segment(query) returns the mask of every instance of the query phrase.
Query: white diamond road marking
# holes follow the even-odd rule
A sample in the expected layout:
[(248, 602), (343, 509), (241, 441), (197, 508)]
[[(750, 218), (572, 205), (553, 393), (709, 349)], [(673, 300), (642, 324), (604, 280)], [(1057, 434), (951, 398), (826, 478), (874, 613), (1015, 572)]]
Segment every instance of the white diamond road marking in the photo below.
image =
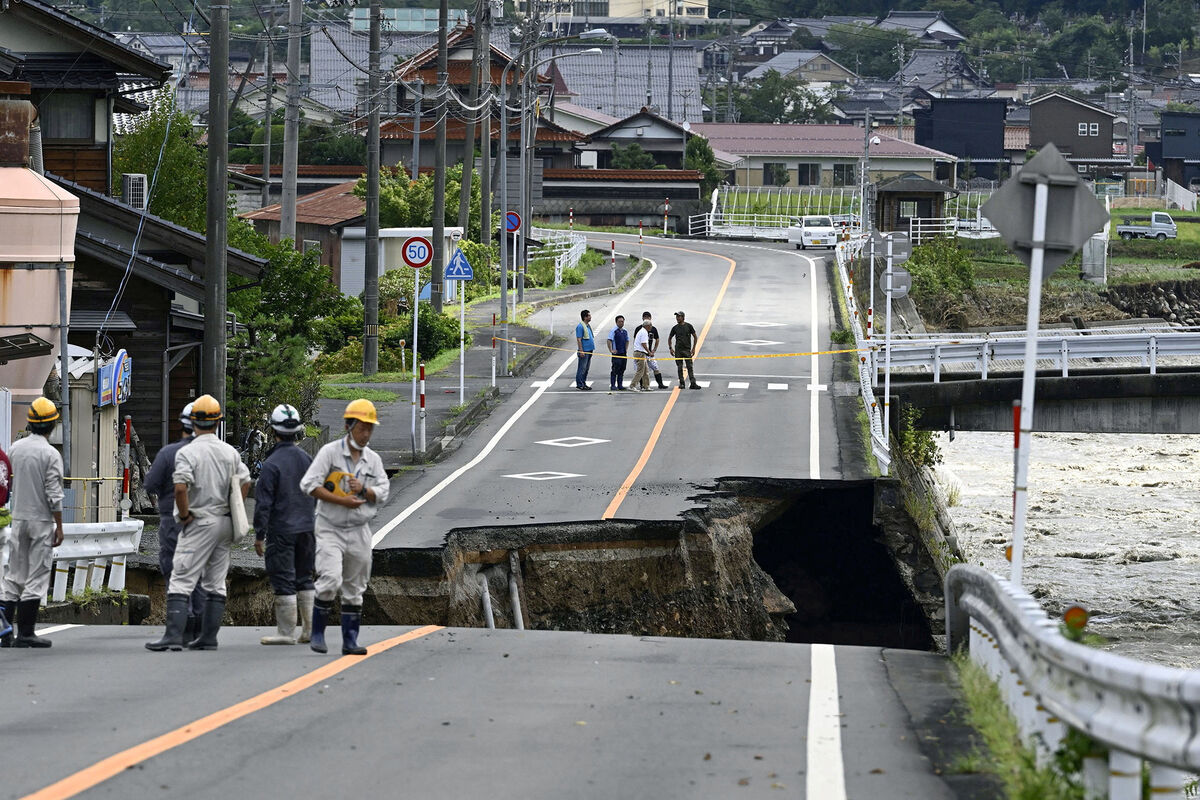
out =
[(786, 323), (770, 322), (744, 322), (739, 324), (748, 327), (767, 328), (784, 326)]
[(539, 472), (512, 474), (506, 474), (504, 477), (527, 480), (538, 481), (542, 481), (580, 477), (584, 477), (581, 474), (557, 472), (543, 471)]
[(790, 384), (784, 383), (767, 383), (767, 390), (788, 390)]
[(744, 340), (731, 342), (734, 344), (746, 345), (756, 347), (775, 345), (783, 344), (783, 342), (778, 341), (754, 339), (755, 340)]
[(611, 440), (577, 436), (555, 439), (538, 441), (535, 443), (551, 446), (572, 448), (608, 442)]
[(732, 389), (748, 389), (750, 384), (747, 382), (729, 382), (727, 388)]

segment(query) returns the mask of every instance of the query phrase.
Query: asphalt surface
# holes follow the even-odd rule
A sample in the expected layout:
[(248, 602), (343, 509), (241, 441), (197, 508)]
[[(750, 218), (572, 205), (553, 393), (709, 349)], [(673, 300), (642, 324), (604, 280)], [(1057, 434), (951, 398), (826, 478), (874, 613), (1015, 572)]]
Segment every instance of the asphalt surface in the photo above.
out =
[[(690, 508), (692, 496), (721, 476), (832, 479), (840, 477), (838, 439), (833, 425), (832, 362), (829, 356), (763, 357), (828, 350), (832, 299), (822, 253), (799, 253), (783, 245), (647, 240), (643, 250), (655, 267), (627, 293), (565, 304), (532, 316), (531, 325), (548, 328), (552, 312), (558, 332), (574, 337), (570, 329), (582, 308), (591, 309), (599, 353), (618, 313), (625, 315), (629, 328), (649, 309), (664, 341), (660, 347), (664, 380), (674, 387), (678, 379), (664, 342), (680, 308), (702, 337), (695, 366), (704, 390), (609, 393), (609, 357), (595, 356), (589, 377), (594, 391), (582, 392), (572, 387), (575, 368), (574, 342), (548, 354), (541, 367), (511, 390), (512, 396), (473, 432), (468, 442), (440, 463), (395, 482), (390, 502), (375, 521), (376, 548), (440, 547), (448, 531), (461, 526), (579, 521), (606, 518), (669, 519)], [(617, 249), (636, 250), (636, 241), (618, 237)], [(633, 365), (626, 370), (626, 385), (631, 384)]]
[[(44, 631), (55, 643), (51, 651), (9, 650), (0, 655), (6, 690), (0, 694), (0, 741), (5, 742), (0, 797), (99, 797), (335, 797), (648, 798), (807, 797), (828, 800), (871, 797), (933, 800), (955, 796), (926, 756), (912, 720), (940, 714), (947, 664), (940, 656), (869, 648), (468, 629), (367, 628), (360, 641), (374, 646), (367, 658), (314, 655), (307, 647), (261, 647), (256, 640), (266, 629), (225, 628), (218, 652), (148, 653), (140, 644), (159, 634), (157, 628), (90, 626)], [(888, 674), (895, 657), (904, 658), (903, 673), (927, 669), (916, 691)]]

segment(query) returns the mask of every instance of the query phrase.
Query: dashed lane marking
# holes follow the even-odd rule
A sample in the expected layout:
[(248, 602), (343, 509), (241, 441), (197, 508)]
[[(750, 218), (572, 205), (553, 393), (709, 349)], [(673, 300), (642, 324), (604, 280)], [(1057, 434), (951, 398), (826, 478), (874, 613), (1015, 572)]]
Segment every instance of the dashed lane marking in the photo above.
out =
[(727, 389), (749, 389), (750, 385), (748, 382), (732, 381), (727, 384)]
[(767, 383), (767, 390), (773, 390), (778, 391), (780, 390), (785, 391), (789, 389), (789, 384), (785, 383)]

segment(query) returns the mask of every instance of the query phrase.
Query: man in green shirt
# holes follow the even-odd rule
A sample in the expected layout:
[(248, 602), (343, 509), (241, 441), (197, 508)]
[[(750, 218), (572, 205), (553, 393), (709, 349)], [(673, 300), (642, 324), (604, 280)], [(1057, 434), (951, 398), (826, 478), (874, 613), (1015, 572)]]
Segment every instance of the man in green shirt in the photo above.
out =
[(693, 355), (698, 339), (694, 327), (686, 321), (684, 311), (676, 311), (675, 315), (676, 323), (671, 330), (668, 337), (668, 344), (669, 350), (676, 363), (678, 372), (679, 386), (682, 390), (685, 384), (684, 369), (686, 365), (690, 381), (689, 389), (700, 389), (694, 375)]

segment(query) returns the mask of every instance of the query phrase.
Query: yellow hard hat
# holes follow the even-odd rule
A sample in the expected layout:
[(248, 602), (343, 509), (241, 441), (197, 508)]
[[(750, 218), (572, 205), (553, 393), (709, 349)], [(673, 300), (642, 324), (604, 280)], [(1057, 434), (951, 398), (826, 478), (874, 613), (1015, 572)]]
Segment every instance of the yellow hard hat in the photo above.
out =
[(27, 413), (27, 421), (31, 423), (47, 423), (59, 420), (60, 414), (54, 403), (46, 397), (42, 396), (35, 399), (31, 405)]
[(191, 405), (191, 419), (196, 423), (215, 423), (223, 418), (222, 410), (219, 402), (211, 395), (205, 394), (195, 400)]
[(378, 424), (377, 412), (374, 405), (371, 401), (362, 398), (351, 401), (347, 406), (343, 416), (346, 419), (353, 419), (374, 425)]

